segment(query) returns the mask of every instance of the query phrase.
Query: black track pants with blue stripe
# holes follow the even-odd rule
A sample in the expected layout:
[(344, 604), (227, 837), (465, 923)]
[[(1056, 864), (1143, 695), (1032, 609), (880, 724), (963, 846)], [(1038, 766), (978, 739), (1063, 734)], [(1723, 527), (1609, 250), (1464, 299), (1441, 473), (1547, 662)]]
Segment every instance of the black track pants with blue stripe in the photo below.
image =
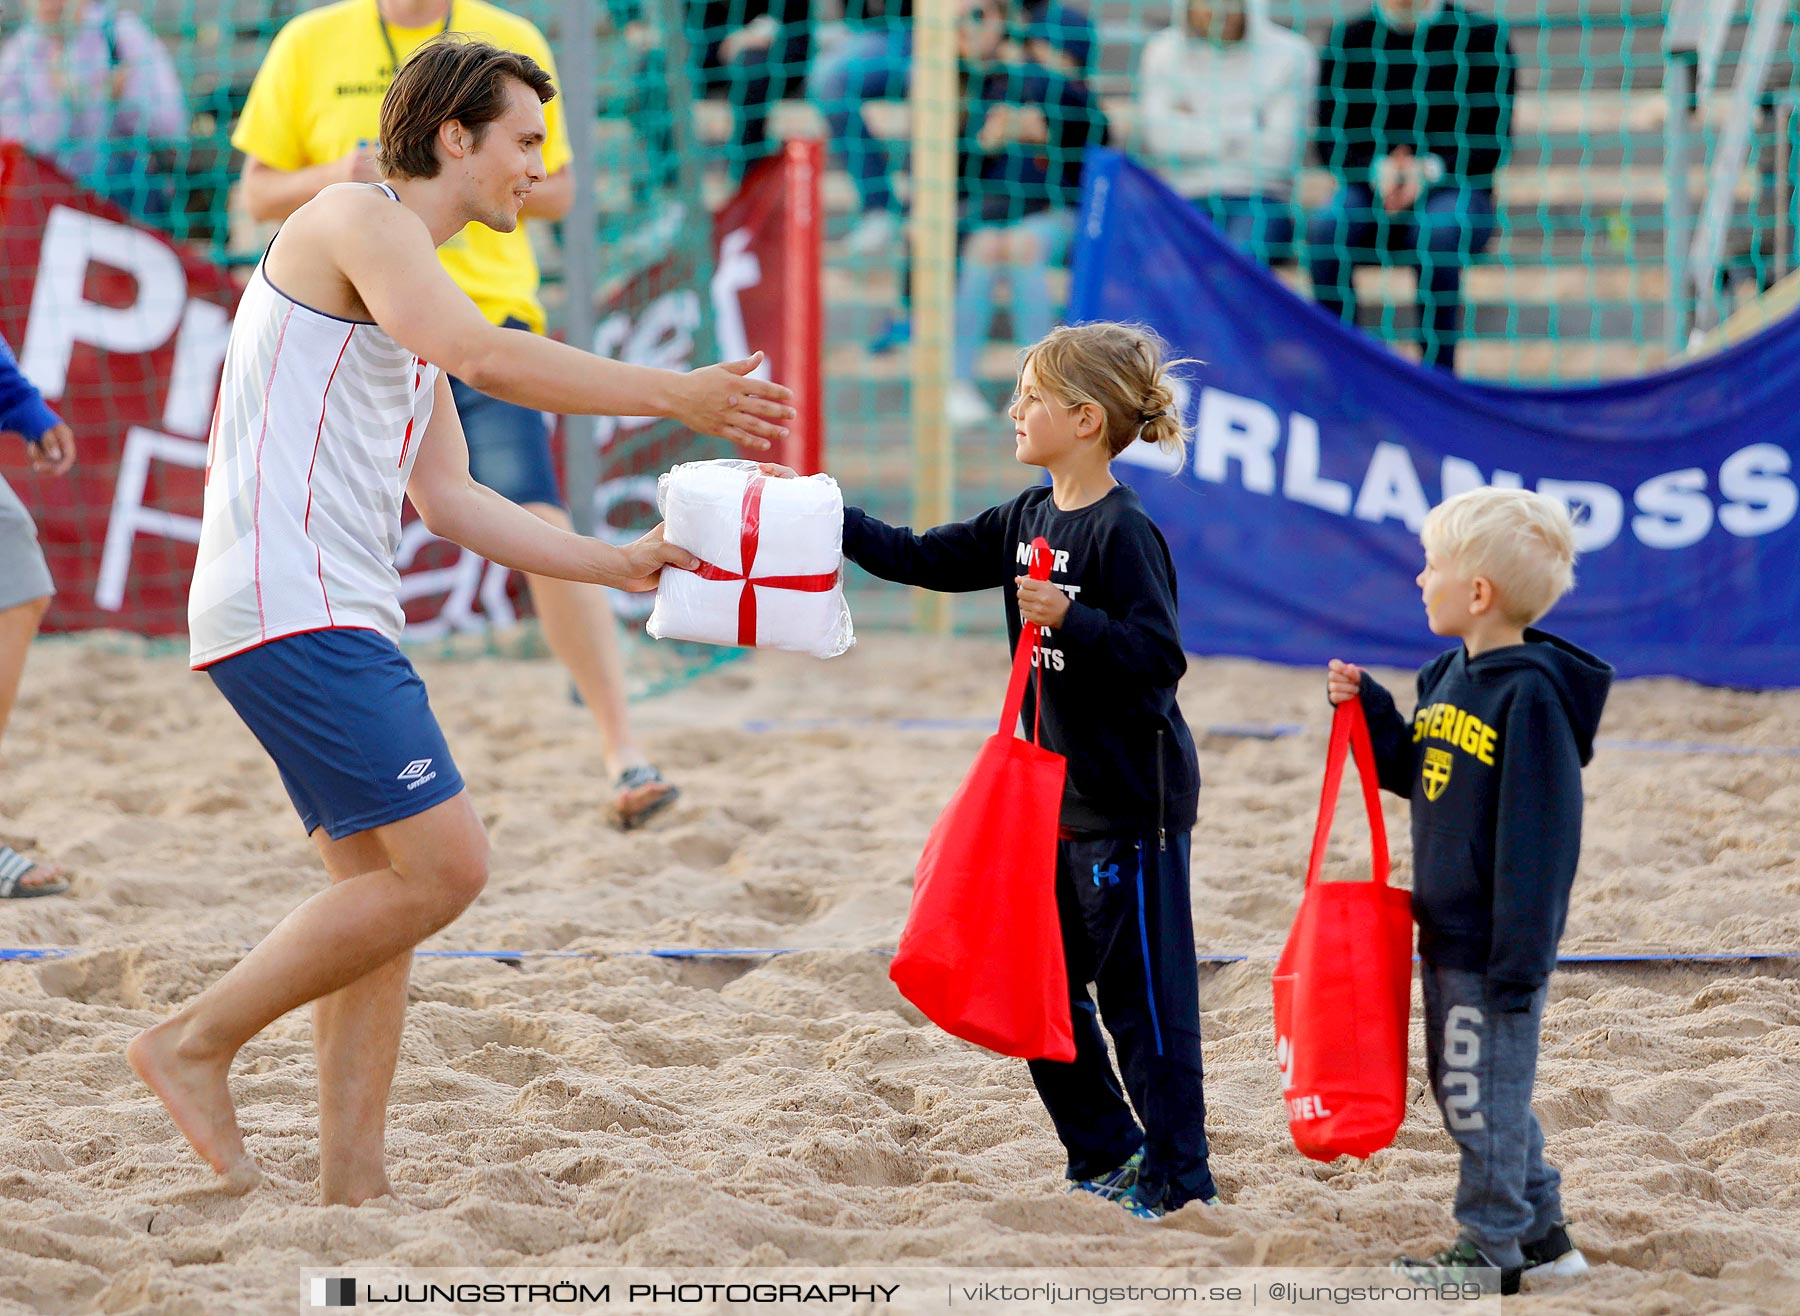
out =
[[(1031, 1061), (1030, 1073), (1067, 1153), (1070, 1179), (1093, 1178), (1116, 1168), (1142, 1145), (1145, 1149), (1141, 1195), (1170, 1209), (1216, 1192), (1208, 1166), (1196, 961), (1189, 891), (1189, 838), (1184, 832), (1159, 847), (1157, 839), (1075, 838), (1059, 842), (1057, 896), (1070, 986), (1076, 1055), (1074, 1062)], [(1128, 1104), (1111, 1064), (1100, 1029), (1102, 1021), (1118, 1052)]]

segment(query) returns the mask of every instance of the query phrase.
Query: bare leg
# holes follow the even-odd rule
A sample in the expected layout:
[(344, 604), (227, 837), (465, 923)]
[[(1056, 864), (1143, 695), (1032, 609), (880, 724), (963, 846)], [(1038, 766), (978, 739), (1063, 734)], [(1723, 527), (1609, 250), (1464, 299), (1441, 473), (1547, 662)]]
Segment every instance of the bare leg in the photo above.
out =
[(248, 1167), (226, 1080), (232, 1060), (246, 1041), (289, 1010), (338, 991), (386, 965), (453, 920), (477, 896), (487, 877), (486, 837), (465, 791), (425, 812), (375, 831), (391, 866), (337, 881), (296, 908), (234, 968), (169, 1020), (141, 1034), (127, 1049), (132, 1067), (160, 1099), (197, 1152), (234, 1185)]
[(21, 681), (29, 647), (51, 602), (50, 596), (19, 604), (0, 612), (0, 736), (4, 735)]
[[(51, 602), (50, 595), (0, 611), (0, 737), (4, 736), (20, 685), (30, 645)], [(38, 863), (20, 882), (21, 891), (61, 883), (61, 870), (51, 863)]]
[[(549, 577), (526, 575), (547, 644), (568, 672), (597, 725), (609, 779), (647, 760), (634, 740), (628, 719), (624, 672), (616, 621), (603, 588)], [(526, 508), (542, 519), (566, 530), (572, 527), (566, 511), (550, 504), (531, 503)]]
[[(402, 1033), (412, 955), (410, 948), (348, 985), (312, 1002), (314, 1041), (320, 1085), (320, 1180), (322, 1205), (355, 1205), (393, 1193), (385, 1172), (384, 1138), (387, 1103)], [(361, 833), (333, 842), (321, 827), (311, 837), (335, 883), (391, 866), (375, 832)]]

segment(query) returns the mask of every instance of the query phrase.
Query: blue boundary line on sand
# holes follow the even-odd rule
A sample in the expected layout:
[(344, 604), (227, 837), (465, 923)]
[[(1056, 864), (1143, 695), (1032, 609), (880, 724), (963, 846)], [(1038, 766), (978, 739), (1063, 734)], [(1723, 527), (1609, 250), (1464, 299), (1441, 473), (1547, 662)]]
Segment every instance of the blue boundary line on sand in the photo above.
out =
[[(670, 947), (594, 952), (518, 949), (415, 950), (415, 958), (514, 961), (533, 959), (591, 960), (636, 957), (676, 960), (770, 958), (794, 954), (847, 951), (892, 956), (894, 948), (766, 947), (695, 948)], [(1735, 963), (1800, 961), (1800, 949), (1714, 952), (1598, 952), (1558, 956), (1558, 967), (1654, 963), (1730, 964)], [(58, 959), (84, 953), (81, 947), (0, 947), (0, 962), (31, 962)], [(1276, 954), (1222, 953), (1201, 953), (1196, 962), (1211, 966), (1275, 960)]]
[(1596, 742), (1597, 748), (1631, 752), (1676, 753), (1738, 757), (1800, 757), (1800, 747), (1776, 746), (1738, 745), (1719, 742), (1698, 742), (1643, 740), (1624, 738), (1601, 737)]
[[(754, 734), (826, 730), (881, 729), (907, 731), (973, 730), (993, 730), (993, 718), (969, 717), (904, 717), (892, 718), (870, 717), (818, 717), (799, 718), (750, 719), (741, 723), (741, 730)], [(1299, 723), (1254, 724), (1242, 723), (1223, 723), (1199, 728), (1200, 734), (1226, 738), (1272, 740), (1302, 735), (1307, 728)]]
[[(934, 730), (983, 730), (993, 727), (991, 718), (855, 717), (799, 718), (753, 719), (742, 722), (742, 730), (755, 734), (817, 730), (842, 730), (877, 728), (905, 731)], [(1618, 751), (1736, 757), (1800, 757), (1800, 746), (1772, 746), (1607, 737), (1597, 739), (1596, 748)], [(1234, 739), (1276, 740), (1302, 735), (1310, 728), (1300, 723), (1221, 723), (1198, 728), (1200, 735)]]

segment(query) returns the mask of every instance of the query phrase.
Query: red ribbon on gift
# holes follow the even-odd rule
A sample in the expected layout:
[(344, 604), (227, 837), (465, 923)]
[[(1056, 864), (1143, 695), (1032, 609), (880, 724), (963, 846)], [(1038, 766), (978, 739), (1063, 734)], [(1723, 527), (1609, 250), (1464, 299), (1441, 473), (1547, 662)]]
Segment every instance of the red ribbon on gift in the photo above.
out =
[(757, 624), (756, 588), (761, 587), (776, 588), (815, 593), (827, 592), (837, 585), (840, 573), (836, 571), (821, 574), (785, 576), (753, 576), (752, 572), (760, 541), (760, 519), (762, 491), (767, 478), (759, 472), (750, 477), (745, 490), (742, 512), (741, 547), (742, 572), (732, 572), (702, 561), (695, 573), (703, 579), (714, 581), (742, 581), (744, 586), (739, 605), (739, 631), (737, 643), (745, 647), (755, 647)]

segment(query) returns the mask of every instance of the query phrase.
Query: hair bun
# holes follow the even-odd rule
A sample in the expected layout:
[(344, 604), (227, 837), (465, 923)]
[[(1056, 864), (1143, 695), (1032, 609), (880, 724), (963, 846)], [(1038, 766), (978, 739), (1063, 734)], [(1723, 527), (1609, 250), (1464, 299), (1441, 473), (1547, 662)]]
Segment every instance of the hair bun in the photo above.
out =
[(1103, 435), (1109, 459), (1141, 440), (1174, 455), (1184, 450), (1186, 436), (1172, 367), (1191, 363), (1167, 360), (1168, 347), (1154, 331), (1140, 325), (1098, 321), (1058, 327), (1027, 351), (1022, 363), (1030, 367), (1039, 386), (1070, 406), (1093, 404), (1106, 417)]

